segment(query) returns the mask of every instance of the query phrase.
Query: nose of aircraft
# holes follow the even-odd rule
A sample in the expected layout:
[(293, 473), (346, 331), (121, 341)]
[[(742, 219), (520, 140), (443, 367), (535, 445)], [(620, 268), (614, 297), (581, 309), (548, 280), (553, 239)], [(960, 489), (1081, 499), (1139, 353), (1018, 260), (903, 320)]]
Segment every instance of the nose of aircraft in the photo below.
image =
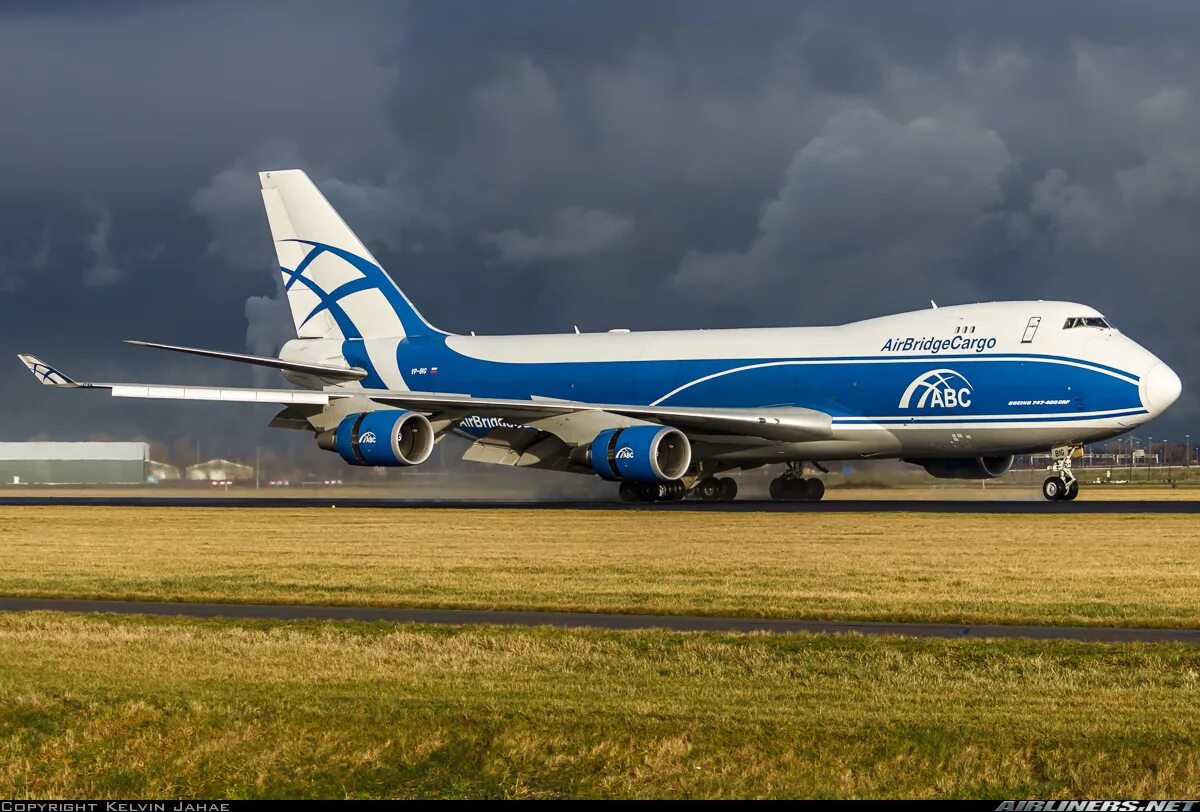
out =
[(1179, 378), (1175, 372), (1164, 363), (1158, 362), (1141, 378), (1141, 399), (1144, 405), (1152, 414), (1157, 415), (1164, 411), (1175, 402), (1181, 393), (1182, 386)]

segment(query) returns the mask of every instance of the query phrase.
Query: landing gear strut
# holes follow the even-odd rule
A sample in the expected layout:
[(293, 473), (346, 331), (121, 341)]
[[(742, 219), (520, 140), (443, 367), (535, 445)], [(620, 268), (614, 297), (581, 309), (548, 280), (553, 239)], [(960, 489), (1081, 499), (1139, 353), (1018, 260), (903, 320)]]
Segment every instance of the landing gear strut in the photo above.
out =
[(1079, 490), (1079, 482), (1071, 470), (1072, 459), (1078, 447), (1074, 446), (1065, 446), (1052, 449), (1054, 462), (1049, 469), (1054, 473), (1042, 483), (1042, 492), (1045, 499), (1052, 501), (1068, 501), (1073, 500), (1077, 497)]
[(825, 487), (822, 480), (815, 478), (804, 478), (803, 473), (803, 462), (788, 462), (786, 471), (779, 477), (771, 481), (769, 489), (771, 498), (777, 501), (819, 501), (824, 497)]

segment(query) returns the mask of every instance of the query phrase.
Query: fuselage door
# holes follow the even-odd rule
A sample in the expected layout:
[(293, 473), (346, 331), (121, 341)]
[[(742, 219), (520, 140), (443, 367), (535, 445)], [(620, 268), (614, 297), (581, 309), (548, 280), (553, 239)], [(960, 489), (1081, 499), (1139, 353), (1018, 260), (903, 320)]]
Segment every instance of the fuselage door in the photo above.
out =
[(1022, 338), (1021, 343), (1025, 344), (1032, 343), (1041, 320), (1041, 316), (1034, 316), (1029, 319)]

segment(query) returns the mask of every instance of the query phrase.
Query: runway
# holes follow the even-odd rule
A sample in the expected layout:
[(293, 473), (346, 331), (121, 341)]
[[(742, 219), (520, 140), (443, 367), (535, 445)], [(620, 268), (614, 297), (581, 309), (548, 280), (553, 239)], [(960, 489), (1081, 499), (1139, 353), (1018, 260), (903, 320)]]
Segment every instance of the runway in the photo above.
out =
[(525, 500), (442, 500), (348, 497), (211, 497), (124, 497), (107, 496), (0, 496), (0, 506), (207, 507), (234, 508), (340, 508), (482, 510), (533, 510), (668, 511), (803, 513), (893, 513), (1056, 514), (1200, 514), (1200, 500), (1108, 500), (1064, 502), (1050, 502), (1039, 499), (937, 500), (833, 500), (817, 502), (787, 502), (744, 500), (729, 502), (684, 501), (680, 502), (642, 503)]
[(0, 611), (38, 611), (89, 612), (184, 617), (291, 620), (329, 620), (460, 625), (494, 625), (528, 627), (593, 628), (617, 630), (664, 629), (677, 631), (859, 634), (936, 638), (1068, 640), (1088, 642), (1181, 642), (1200, 643), (1200, 630), (1187, 629), (918, 623), (692, 616), (438, 609), (415, 609), (378, 607), (162, 602), (25, 598), (0, 598)]

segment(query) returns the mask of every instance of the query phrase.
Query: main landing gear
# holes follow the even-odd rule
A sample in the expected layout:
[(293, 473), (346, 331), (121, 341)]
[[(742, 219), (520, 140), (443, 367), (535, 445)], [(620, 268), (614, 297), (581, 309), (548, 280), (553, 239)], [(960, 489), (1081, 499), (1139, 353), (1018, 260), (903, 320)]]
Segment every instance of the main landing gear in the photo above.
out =
[(1071, 501), (1077, 497), (1079, 490), (1079, 481), (1073, 474), (1071, 468), (1072, 458), (1076, 453), (1078, 446), (1065, 446), (1052, 449), (1054, 461), (1050, 468), (1054, 473), (1042, 483), (1042, 493), (1045, 499), (1052, 501)]
[(771, 481), (769, 488), (771, 499), (778, 501), (819, 501), (824, 497), (825, 489), (823, 481), (816, 478), (804, 478), (803, 473), (803, 462), (789, 462), (785, 471), (782, 475)]
[(627, 502), (644, 502), (675, 501), (683, 499), (687, 492), (686, 486), (681, 481), (665, 482), (645, 482), (621, 481), (619, 488), (620, 501)]
[(710, 477), (700, 480), (693, 488), (690, 494), (704, 501), (733, 501), (737, 494), (737, 483), (734, 479), (726, 477)]
[(690, 496), (705, 501), (733, 501), (737, 494), (737, 483), (733, 478), (708, 476), (700, 480), (690, 489), (681, 481), (665, 482), (641, 482), (623, 481), (619, 487), (619, 495), (623, 502), (653, 502), (678, 501)]

